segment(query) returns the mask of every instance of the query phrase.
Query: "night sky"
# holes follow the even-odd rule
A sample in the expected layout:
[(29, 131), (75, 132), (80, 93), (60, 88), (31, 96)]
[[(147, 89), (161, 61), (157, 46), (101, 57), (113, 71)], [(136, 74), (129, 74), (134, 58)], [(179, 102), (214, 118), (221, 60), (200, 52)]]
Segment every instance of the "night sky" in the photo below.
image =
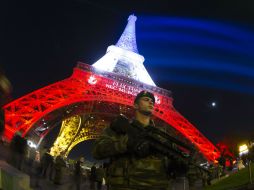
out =
[[(116, 43), (124, 29), (128, 16), (133, 13), (138, 17), (136, 24), (137, 41), (139, 52), (146, 59), (144, 64), (157, 86), (171, 90), (173, 94), (175, 108), (200, 130), (206, 137), (214, 143), (221, 141), (231, 142), (254, 137), (254, 121), (253, 117), (254, 97), (254, 4), (253, 0), (243, 1), (165, 1), (152, 0), (124, 1), (71, 0), (53, 1), (31, 1), (5, 0), (0, 2), (1, 29), (0, 34), (0, 63), (13, 86), (13, 91), (12, 95), (14, 99), (40, 88), (66, 78), (72, 74), (72, 70), (78, 61), (91, 64), (104, 55), (108, 46)], [(212, 102), (216, 102), (216, 106), (212, 107)]]

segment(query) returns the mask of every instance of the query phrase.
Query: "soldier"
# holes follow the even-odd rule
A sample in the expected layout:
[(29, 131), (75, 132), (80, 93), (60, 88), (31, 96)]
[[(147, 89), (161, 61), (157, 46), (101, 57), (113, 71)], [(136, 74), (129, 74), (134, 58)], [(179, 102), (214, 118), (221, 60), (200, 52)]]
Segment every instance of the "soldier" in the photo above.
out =
[[(171, 184), (171, 178), (169, 169), (172, 162), (165, 156), (153, 150), (150, 146), (147, 140), (139, 129), (148, 129), (148, 127), (154, 127), (151, 117), (154, 108), (155, 98), (153, 94), (147, 91), (141, 91), (136, 97), (134, 101), (135, 118), (131, 123), (121, 122), (124, 120), (119, 117), (114, 121), (111, 124), (108, 128), (106, 128), (100, 138), (96, 141), (92, 152), (95, 159), (105, 159), (110, 158), (110, 162), (106, 174), (106, 180), (109, 190), (165, 190), (172, 189)], [(129, 128), (135, 129), (133, 133), (126, 132)]]

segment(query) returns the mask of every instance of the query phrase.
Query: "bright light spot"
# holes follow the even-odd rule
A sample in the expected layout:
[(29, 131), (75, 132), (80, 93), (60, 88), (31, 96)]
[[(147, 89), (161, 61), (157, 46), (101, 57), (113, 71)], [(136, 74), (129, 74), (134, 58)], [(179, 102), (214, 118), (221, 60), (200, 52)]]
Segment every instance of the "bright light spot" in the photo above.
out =
[(37, 147), (36, 144), (29, 140), (27, 142), (28, 146), (32, 148), (36, 148)]
[(92, 85), (96, 84), (97, 83), (97, 79), (92, 75), (91, 75), (88, 80), (88, 83)]
[(239, 152), (241, 152), (247, 150), (248, 148), (246, 144), (239, 146)]
[(155, 102), (156, 104), (160, 104), (161, 102), (161, 101), (158, 96), (155, 95)]
[(212, 107), (215, 107), (216, 106), (216, 102), (212, 102), (211, 106), (212, 104)]
[(246, 144), (242, 144), (244, 145), (239, 146), (239, 155), (247, 154), (249, 152), (248, 147)]
[(46, 130), (48, 128), (46, 127), (41, 126), (37, 128), (36, 131), (42, 132)]

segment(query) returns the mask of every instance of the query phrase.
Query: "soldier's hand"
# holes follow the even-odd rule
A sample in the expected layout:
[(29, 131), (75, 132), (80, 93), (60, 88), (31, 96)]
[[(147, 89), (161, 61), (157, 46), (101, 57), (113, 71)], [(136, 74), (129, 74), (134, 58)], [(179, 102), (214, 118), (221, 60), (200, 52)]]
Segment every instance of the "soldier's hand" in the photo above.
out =
[(135, 151), (136, 155), (142, 158), (148, 156), (150, 152), (150, 145), (148, 141), (144, 140), (142, 141), (140, 141), (135, 148)]
[(118, 134), (121, 134), (122, 135), (127, 133), (128, 128), (130, 125), (128, 118), (121, 114), (112, 121), (114, 122), (111, 122), (110, 127), (112, 130)]
[(145, 157), (149, 155), (150, 151), (150, 144), (145, 138), (140, 135), (141, 136), (131, 136), (129, 135), (127, 144), (127, 148), (129, 151), (129, 152), (133, 153), (139, 157)]
[(187, 162), (177, 159), (173, 159), (175, 160), (171, 160), (171, 162), (168, 168), (169, 172), (172, 172), (179, 176), (184, 175), (188, 172), (188, 169), (189, 167)]

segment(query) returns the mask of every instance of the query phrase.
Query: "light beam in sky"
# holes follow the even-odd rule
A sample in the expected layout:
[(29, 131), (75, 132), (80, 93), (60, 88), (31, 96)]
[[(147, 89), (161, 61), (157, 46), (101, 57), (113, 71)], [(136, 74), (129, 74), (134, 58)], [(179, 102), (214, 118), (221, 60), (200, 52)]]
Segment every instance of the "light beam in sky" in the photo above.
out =
[(237, 24), (215, 21), (211, 21), (187, 18), (146, 16), (141, 16), (139, 24), (137, 28), (139, 36), (136, 37), (140, 45), (140, 51), (146, 58), (145, 64), (155, 82), (157, 77), (157, 82), (172, 84), (185, 84), (199, 86), (249, 94), (254, 94), (254, 40), (254, 26), (245, 26)]

